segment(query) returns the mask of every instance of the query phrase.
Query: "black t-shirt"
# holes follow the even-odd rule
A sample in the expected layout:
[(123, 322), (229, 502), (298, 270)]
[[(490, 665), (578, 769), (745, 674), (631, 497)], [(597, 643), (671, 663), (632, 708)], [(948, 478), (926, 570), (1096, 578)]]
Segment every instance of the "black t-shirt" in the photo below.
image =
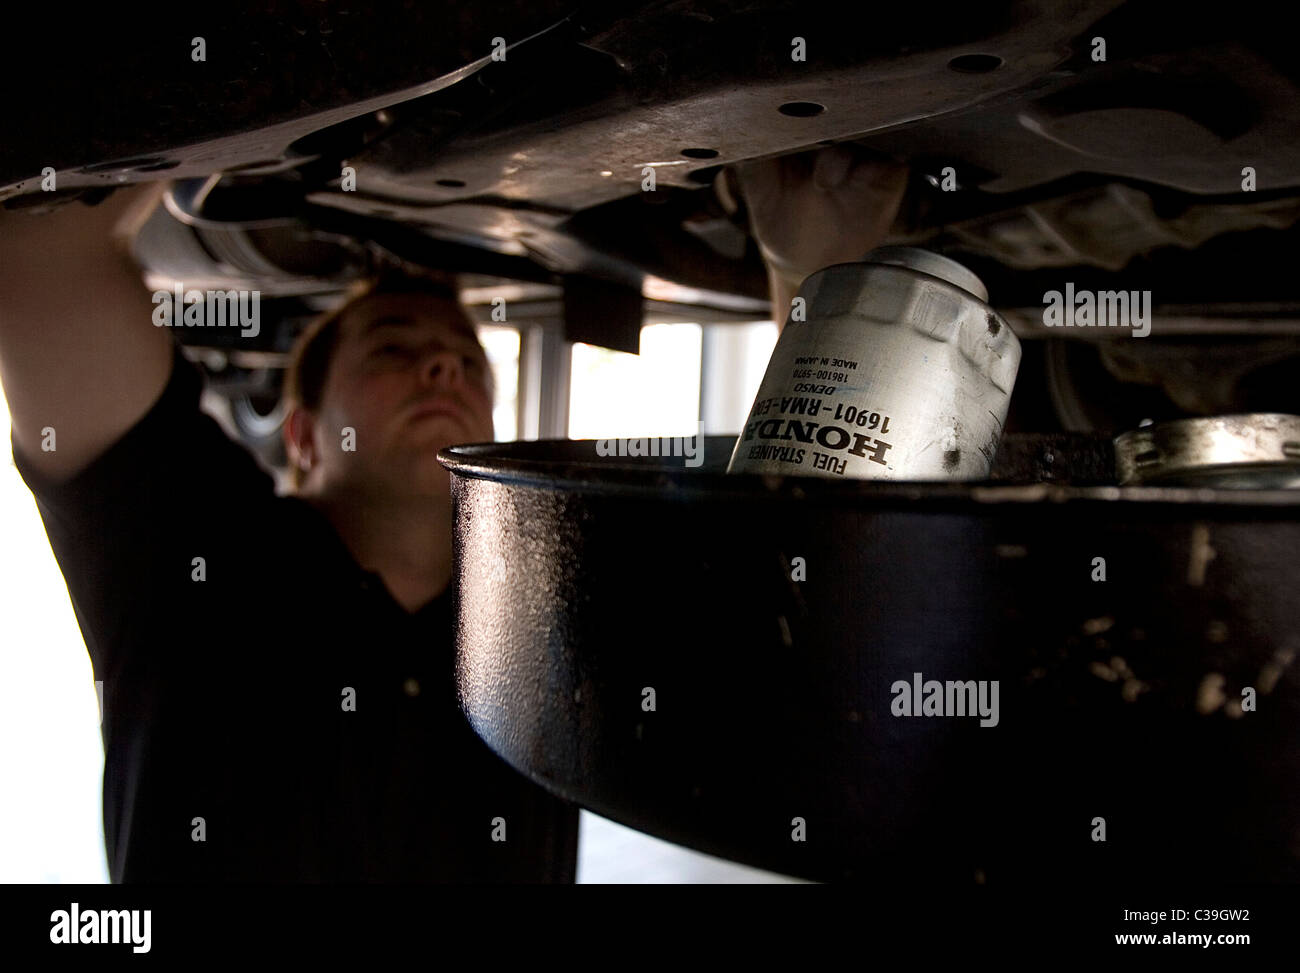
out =
[(144, 417), (92, 465), (66, 484), (50, 484), (14, 449), (15, 464), (35, 497), (103, 691), (104, 825), (112, 881), (573, 882), (576, 864), (578, 809), (515, 772), (472, 732), (457, 703), (450, 594), (411, 614), (394, 601), (378, 575), (360, 568), (323, 514), (301, 499), (275, 496), (272, 479), (199, 408), (202, 376), (177, 350), (167, 389)]

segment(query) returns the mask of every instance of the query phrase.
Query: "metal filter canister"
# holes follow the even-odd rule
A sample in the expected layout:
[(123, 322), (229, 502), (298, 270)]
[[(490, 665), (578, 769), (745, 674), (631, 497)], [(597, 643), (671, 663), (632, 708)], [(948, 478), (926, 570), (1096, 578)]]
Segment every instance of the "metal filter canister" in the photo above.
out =
[(1114, 441), (1118, 477), (1121, 485), (1147, 485), (1205, 487), (1228, 489), (1300, 489), (1300, 416), (1275, 413), (1259, 413), (1181, 419), (1154, 424), (1121, 434)]
[(975, 275), (949, 258), (916, 248), (886, 247), (870, 252), (864, 262), (831, 266), (805, 279), (777, 343), (748, 418), (736, 442), (727, 472), (907, 480), (970, 480), (988, 478), (1000, 439), (1021, 355), (1020, 343), (1006, 322), (987, 303), (987, 291)]

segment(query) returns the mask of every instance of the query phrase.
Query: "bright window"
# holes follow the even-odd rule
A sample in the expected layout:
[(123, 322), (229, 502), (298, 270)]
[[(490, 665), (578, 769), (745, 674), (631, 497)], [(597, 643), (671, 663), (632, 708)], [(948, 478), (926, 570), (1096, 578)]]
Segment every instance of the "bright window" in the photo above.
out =
[(698, 430), (700, 398), (701, 328), (698, 324), (659, 324), (642, 327), (639, 356), (580, 343), (573, 345), (569, 415), (569, 438), (588, 439), (630, 436), (665, 436), (694, 435)]

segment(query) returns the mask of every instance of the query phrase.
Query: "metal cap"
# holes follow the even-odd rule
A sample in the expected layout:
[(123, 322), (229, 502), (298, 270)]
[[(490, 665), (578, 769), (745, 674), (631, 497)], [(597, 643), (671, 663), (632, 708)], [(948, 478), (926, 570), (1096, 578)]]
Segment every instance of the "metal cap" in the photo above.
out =
[(1116, 467), (1121, 484), (1153, 483), (1259, 489), (1300, 487), (1300, 416), (1272, 413), (1259, 413), (1176, 420), (1140, 428), (1115, 437)]
[(901, 246), (885, 246), (871, 251), (863, 258), (865, 262), (902, 266), (946, 281), (964, 290), (984, 303), (988, 303), (988, 294), (984, 285), (974, 273), (950, 258), (921, 248)]

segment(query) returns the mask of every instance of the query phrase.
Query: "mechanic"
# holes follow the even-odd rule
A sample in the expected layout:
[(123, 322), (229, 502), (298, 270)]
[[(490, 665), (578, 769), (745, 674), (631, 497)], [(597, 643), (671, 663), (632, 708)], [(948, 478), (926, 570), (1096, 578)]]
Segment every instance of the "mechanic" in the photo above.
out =
[[(158, 184), (119, 190), (97, 205), (68, 204), (50, 213), (0, 212), (0, 380), (11, 411), (14, 462), (35, 497), (104, 694), (104, 824), (111, 881), (403, 882), (573, 882), (579, 809), (512, 770), (473, 733), (458, 706), (454, 681), (450, 478), (435, 454), (449, 444), (493, 439), (491, 379), (486, 356), (455, 293), (430, 280), (385, 278), (364, 284), (299, 338), (285, 382), (289, 410), (283, 429), (296, 492), (277, 497), (271, 477), (198, 406), (203, 381), (166, 329), (150, 326), (153, 308), (126, 247), (163, 191)], [(769, 268), (778, 323), (802, 277), (828, 264), (858, 259), (888, 231), (902, 195), (906, 170), (839, 149), (743, 166), (736, 172)]]

